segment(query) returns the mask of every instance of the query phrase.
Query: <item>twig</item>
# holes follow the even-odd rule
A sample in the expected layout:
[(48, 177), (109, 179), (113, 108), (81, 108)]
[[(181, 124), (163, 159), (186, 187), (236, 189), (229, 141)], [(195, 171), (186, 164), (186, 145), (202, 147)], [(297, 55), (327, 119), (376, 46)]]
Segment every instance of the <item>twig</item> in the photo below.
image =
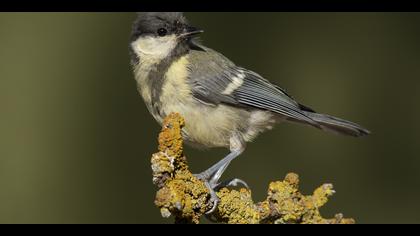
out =
[[(247, 224), (270, 223), (297, 223), (310, 224), (314, 223), (337, 224), (355, 223), (352, 218), (343, 218), (343, 214), (338, 214), (333, 218), (324, 220), (318, 209), (323, 206), (334, 192), (332, 184), (325, 184), (315, 190), (312, 195), (305, 196), (298, 191), (299, 179), (298, 174), (288, 173), (284, 180), (269, 183), (267, 200), (257, 203), (253, 202), (250, 190), (243, 188), (238, 191), (225, 188), (220, 189), (217, 194), (220, 199), (217, 209), (211, 216), (214, 221), (224, 223), (240, 223)], [(184, 125), (184, 119), (178, 114), (172, 113), (164, 121), (162, 130), (159, 136), (159, 152), (152, 156), (153, 182), (159, 189), (156, 195), (155, 204), (160, 210), (163, 217), (175, 216), (175, 223), (199, 223), (202, 216), (211, 208), (210, 195), (204, 183), (194, 177), (188, 168), (186, 157), (184, 157), (181, 130)]]

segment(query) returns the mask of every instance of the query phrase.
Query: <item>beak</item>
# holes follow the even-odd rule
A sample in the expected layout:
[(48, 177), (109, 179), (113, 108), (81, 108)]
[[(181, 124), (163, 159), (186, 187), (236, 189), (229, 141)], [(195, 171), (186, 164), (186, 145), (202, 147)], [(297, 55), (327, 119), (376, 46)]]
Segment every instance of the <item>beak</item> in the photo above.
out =
[(204, 31), (195, 27), (189, 26), (185, 26), (184, 30), (183, 31), (180, 35), (179, 37), (182, 38), (191, 38), (200, 34), (204, 32)]

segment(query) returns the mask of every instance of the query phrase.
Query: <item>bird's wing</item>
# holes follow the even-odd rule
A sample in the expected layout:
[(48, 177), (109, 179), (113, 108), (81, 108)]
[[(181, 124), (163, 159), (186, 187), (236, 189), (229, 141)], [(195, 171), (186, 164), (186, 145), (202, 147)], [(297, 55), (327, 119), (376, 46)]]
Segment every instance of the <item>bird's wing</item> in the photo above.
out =
[(303, 121), (315, 126), (320, 126), (306, 114), (305, 109), (283, 90), (278, 87), (254, 72), (236, 66), (230, 63), (225, 63), (227, 59), (218, 54), (224, 60), (211, 60), (212, 58), (207, 58), (207, 63), (213, 63), (206, 65), (194, 60), (191, 61), (191, 67), (198, 67), (196, 68), (190, 68), (190, 80), (193, 96), (200, 101), (209, 104), (217, 105), (222, 103), (235, 106), (250, 107), (274, 112), (293, 120)]

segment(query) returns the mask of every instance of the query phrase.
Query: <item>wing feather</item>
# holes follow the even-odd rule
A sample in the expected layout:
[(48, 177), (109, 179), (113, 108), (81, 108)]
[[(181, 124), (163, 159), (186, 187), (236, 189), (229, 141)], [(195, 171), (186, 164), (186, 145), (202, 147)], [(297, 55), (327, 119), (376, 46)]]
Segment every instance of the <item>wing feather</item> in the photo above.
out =
[[(265, 110), (270, 111), (294, 120), (303, 121), (319, 128), (319, 124), (310, 117), (307, 114), (296, 101), (283, 90), (262, 77), (256, 73), (236, 66), (223, 56), (207, 48), (205, 53), (201, 52), (200, 57), (191, 58), (189, 81), (192, 88), (192, 93), (195, 98), (202, 102), (215, 105), (224, 104)], [(240, 83), (236, 85), (231, 83), (237, 83), (240, 78)], [(227, 89), (230, 86), (235, 89)]]

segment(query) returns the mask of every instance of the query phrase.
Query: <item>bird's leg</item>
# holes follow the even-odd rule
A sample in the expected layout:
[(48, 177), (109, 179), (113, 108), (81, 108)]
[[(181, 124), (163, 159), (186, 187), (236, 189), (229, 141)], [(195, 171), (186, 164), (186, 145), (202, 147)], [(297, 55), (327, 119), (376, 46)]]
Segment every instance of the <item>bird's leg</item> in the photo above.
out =
[(241, 152), (233, 151), (221, 160), (206, 170), (202, 172), (199, 174), (195, 174), (196, 177), (201, 180), (208, 183), (211, 188), (216, 188), (219, 184), (219, 179), (230, 163), (231, 161), (241, 154)]
[(215, 164), (208, 169), (199, 174), (194, 175), (198, 178), (203, 181), (210, 192), (211, 197), (210, 201), (214, 204), (211, 210), (206, 213), (208, 214), (213, 213), (217, 206), (219, 199), (214, 191), (226, 186), (235, 186), (239, 183), (243, 184), (244, 186), (248, 187), (246, 183), (239, 179), (234, 179), (229, 181), (221, 182), (220, 184), (219, 180), (222, 175), (232, 160), (239, 156), (245, 149), (245, 145), (241, 138), (237, 134), (230, 139), (230, 147), (231, 153)]

